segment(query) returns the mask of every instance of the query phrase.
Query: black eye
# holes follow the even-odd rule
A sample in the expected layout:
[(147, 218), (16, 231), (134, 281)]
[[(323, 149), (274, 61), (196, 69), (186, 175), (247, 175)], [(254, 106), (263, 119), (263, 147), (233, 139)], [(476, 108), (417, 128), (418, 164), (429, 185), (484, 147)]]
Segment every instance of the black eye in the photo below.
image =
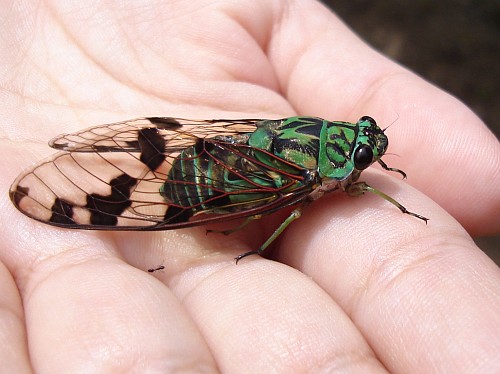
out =
[(373, 152), (370, 146), (366, 145), (360, 145), (356, 150), (354, 156), (354, 164), (356, 169), (359, 170), (363, 170), (365, 169), (372, 164), (373, 160)]
[(376, 125), (377, 127), (376, 122), (372, 117), (368, 116), (364, 116), (360, 118), (359, 122), (366, 121), (368, 121), (371, 125), (375, 127)]

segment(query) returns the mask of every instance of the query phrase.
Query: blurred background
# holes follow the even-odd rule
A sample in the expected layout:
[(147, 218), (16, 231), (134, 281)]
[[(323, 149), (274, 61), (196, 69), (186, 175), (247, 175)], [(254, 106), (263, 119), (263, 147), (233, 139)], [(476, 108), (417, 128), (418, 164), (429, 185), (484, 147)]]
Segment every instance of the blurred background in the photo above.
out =
[[(500, 0), (387, 0), (383, 1), (361, 0), (323, 0), (322, 2), (333, 10), (357, 34), (375, 48), (458, 98), (475, 111), (496, 135), (498, 140), (500, 133)], [(493, 237), (474, 238), (478, 246), (482, 249), (500, 265), (500, 235)]]

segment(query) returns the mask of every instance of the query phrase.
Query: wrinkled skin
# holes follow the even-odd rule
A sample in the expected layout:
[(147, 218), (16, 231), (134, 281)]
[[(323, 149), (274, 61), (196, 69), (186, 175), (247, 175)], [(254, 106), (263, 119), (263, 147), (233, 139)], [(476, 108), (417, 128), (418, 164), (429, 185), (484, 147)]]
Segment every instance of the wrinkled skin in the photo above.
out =
[[(469, 235), (499, 233), (500, 143), (464, 104), (370, 49), (346, 28), (336, 16), (313, 0), (293, 1), (246, 0), (240, 1), (187, 0), (134, 2), (100, 5), (52, 1), (40, 3), (2, 1), (0, 16), (0, 93), (2, 172), (0, 299), (1, 340), (0, 361), (5, 372), (149, 371), (186, 370), (263, 373), (269, 366), (282, 373), (334, 369), (362, 372), (492, 372), (499, 369), (500, 325), (500, 269), (473, 244)], [(329, 194), (308, 207), (300, 220), (294, 222), (267, 254), (274, 262), (254, 255), (235, 265), (232, 257), (260, 245), (288, 212), (271, 215), (232, 235), (205, 234), (205, 227), (154, 233), (126, 233), (69, 231), (46, 226), (23, 217), (8, 201), (8, 184), (26, 167), (52, 152), (45, 144), (52, 136), (97, 124), (149, 115), (163, 115), (193, 118), (248, 117), (276, 118), (295, 114), (312, 115), (335, 120), (355, 121), (363, 115), (372, 115), (383, 128), (395, 121), (387, 132), (391, 144), (385, 162), (408, 173), (408, 182), (372, 167), (360, 178), (395, 198), (411, 210), (431, 218), (428, 225), (404, 214), (373, 194), (354, 198), (338, 193)], [(146, 270), (161, 263), (166, 269), (152, 274)]]

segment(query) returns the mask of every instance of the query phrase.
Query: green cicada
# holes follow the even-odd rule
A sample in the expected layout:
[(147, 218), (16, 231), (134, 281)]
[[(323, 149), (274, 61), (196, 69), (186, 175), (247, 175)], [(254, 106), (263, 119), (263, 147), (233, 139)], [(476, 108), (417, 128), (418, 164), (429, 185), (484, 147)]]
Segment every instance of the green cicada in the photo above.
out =
[(61, 151), (38, 164), (18, 177), (10, 189), (11, 200), (20, 211), (31, 218), (56, 226), (77, 229), (112, 230), (168, 230), (247, 217), (247, 222), (286, 207), (297, 207), (275, 232), (259, 249), (238, 256), (237, 260), (249, 254), (262, 252), (292, 221), (300, 216), (300, 207), (319, 198), (325, 193), (339, 189), (358, 196), (366, 191), (374, 192), (399, 208), (402, 212), (426, 221), (425, 217), (408, 211), (393, 199), (363, 182), (358, 182), (361, 172), (376, 161), (385, 169), (405, 175), (401, 170), (389, 168), (381, 159), (388, 146), (388, 138), (372, 118), (365, 116), (356, 123), (332, 121), (311, 117), (293, 117), (275, 120), (255, 119), (225, 120), (192, 120), (162, 117), (150, 117), (98, 126), (72, 134), (58, 136), (50, 142), (50, 146)]

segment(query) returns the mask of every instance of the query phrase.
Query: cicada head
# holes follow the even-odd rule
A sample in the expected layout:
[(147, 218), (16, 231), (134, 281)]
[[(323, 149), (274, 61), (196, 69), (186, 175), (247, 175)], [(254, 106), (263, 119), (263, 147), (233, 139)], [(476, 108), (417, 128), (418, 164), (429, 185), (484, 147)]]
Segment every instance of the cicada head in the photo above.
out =
[(365, 169), (382, 157), (386, 151), (388, 146), (388, 139), (384, 132), (379, 128), (374, 119), (368, 116), (364, 116), (356, 123), (359, 129), (358, 134), (353, 151), (351, 155), (351, 159), (356, 170), (361, 171)]
[(322, 130), (320, 138), (320, 151), (318, 157), (318, 168), (319, 174), (322, 179), (334, 179), (338, 181), (343, 181), (351, 177), (353, 173), (359, 175), (360, 172), (368, 167), (374, 162), (380, 159), (387, 149), (388, 144), (388, 140), (385, 134), (377, 125), (374, 119), (365, 115), (357, 123), (339, 122), (328, 122)]

